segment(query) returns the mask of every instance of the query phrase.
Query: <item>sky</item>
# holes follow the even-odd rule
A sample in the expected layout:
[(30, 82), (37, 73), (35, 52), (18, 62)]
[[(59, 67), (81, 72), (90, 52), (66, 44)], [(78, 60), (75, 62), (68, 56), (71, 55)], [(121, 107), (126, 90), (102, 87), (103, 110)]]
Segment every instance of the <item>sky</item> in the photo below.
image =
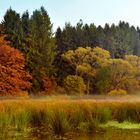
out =
[(104, 26), (105, 23), (113, 24), (112, 23), (118, 24), (120, 20), (125, 21), (130, 23), (130, 25), (134, 25), (135, 27), (140, 26), (140, 12), (139, 8), (140, 4), (140, 0), (0, 0), (0, 21), (2, 21), (5, 13), (7, 9), (11, 7), (14, 10), (21, 14), (25, 11), (28, 10), (32, 15), (32, 13), (35, 9), (39, 9), (42, 6), (44, 6), (48, 13), (51, 19), (52, 24), (53, 22), (53, 27), (54, 31), (56, 30), (58, 26), (62, 27), (63, 28), (66, 22), (70, 22), (72, 25), (76, 25), (77, 22), (81, 19), (82, 19), (84, 23), (89, 23), (87, 24), (94, 23), (95, 25), (99, 25)]

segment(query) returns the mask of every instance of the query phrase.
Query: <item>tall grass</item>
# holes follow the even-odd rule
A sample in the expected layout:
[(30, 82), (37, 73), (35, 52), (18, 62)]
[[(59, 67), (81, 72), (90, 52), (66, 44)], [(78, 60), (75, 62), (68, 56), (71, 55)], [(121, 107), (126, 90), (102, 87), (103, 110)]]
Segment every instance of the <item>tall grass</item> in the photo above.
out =
[(112, 101), (112, 102), (85, 100), (70, 100), (72, 99), (66, 100), (35, 100), (31, 99), (29, 100), (4, 100), (0, 101), (0, 139), (4, 138), (8, 132), (8, 131), (12, 129), (16, 129), (18, 131), (26, 131), (30, 126), (30, 128), (39, 127), (44, 127), (46, 131), (47, 131), (55, 135), (64, 135), (68, 132), (73, 131), (85, 130), (90, 131), (95, 131), (99, 124), (107, 123), (109, 121), (116, 121), (120, 122), (127, 121), (133, 122), (140, 123), (140, 102), (134, 102), (136, 103), (128, 102), (118, 102)]
[(57, 110), (53, 112), (52, 113), (49, 119), (51, 119), (49, 121), (50, 127), (53, 133), (57, 135), (63, 135), (69, 131), (71, 127), (68, 119), (69, 119), (67, 115), (64, 111), (60, 110)]

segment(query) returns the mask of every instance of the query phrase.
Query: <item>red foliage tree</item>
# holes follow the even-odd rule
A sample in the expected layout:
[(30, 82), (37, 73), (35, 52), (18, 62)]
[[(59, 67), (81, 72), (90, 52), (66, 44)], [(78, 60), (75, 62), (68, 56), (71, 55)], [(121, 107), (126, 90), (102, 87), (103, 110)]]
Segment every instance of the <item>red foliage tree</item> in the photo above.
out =
[(30, 74), (24, 70), (25, 60), (23, 54), (18, 50), (11, 47), (7, 45), (6, 44), (2, 37), (0, 37), (0, 95), (18, 95), (19, 92), (23, 90), (27, 90), (31, 88), (31, 84), (30, 81), (32, 78)]

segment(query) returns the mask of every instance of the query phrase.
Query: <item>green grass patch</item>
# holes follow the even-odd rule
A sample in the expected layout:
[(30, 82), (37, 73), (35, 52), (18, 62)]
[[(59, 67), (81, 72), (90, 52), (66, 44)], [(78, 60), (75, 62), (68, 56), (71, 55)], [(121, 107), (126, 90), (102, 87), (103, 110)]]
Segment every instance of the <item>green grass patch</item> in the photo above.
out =
[(112, 127), (120, 129), (140, 129), (140, 124), (136, 123), (128, 122), (129, 121), (125, 121), (121, 123), (120, 123), (116, 121), (109, 121), (109, 122), (105, 124), (101, 124), (100, 127), (103, 128), (107, 128)]

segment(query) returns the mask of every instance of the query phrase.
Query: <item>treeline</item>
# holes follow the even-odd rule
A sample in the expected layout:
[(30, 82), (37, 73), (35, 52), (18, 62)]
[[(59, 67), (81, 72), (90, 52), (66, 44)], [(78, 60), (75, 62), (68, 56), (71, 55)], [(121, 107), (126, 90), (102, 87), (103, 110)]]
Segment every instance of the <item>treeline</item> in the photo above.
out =
[(140, 29), (123, 22), (121, 22), (117, 25), (112, 24), (110, 27), (107, 23), (104, 27), (99, 26), (97, 27), (93, 24), (83, 24), (82, 20), (79, 21), (76, 26), (73, 26), (68, 22), (62, 30), (59, 26), (55, 34), (53, 35), (51, 19), (43, 6), (39, 10), (35, 10), (30, 16), (28, 10), (21, 15), (12, 9), (8, 9), (0, 26), (0, 93), (4, 94), (8, 93), (10, 94), (18, 92), (21, 90), (27, 90), (31, 93), (37, 93), (40, 91), (45, 91), (46, 93), (50, 93), (55, 90), (59, 92), (65, 92), (70, 94), (83, 93), (108, 93), (117, 90), (121, 91), (122, 93), (131, 92), (135, 90), (139, 90), (140, 84), (139, 74), (140, 62)]
[(109, 24), (105, 24), (105, 26), (103, 27), (94, 25), (93, 23), (89, 25), (87, 24), (83, 24), (82, 20), (79, 21), (76, 26), (72, 26), (70, 23), (66, 23), (64, 28), (63, 29), (59, 28), (57, 29), (56, 34), (56, 39), (59, 52), (62, 53), (71, 49), (75, 49), (79, 47), (79, 46), (84, 47), (88, 46), (93, 47), (99, 46), (104, 49), (109, 51), (111, 55), (112, 58), (124, 58), (122, 57), (126, 54), (131, 54), (135, 55), (140, 56), (140, 30), (137, 26), (137, 30), (134, 26), (130, 26), (129, 23), (124, 22), (120, 21), (118, 25), (113, 24), (110, 26)]

